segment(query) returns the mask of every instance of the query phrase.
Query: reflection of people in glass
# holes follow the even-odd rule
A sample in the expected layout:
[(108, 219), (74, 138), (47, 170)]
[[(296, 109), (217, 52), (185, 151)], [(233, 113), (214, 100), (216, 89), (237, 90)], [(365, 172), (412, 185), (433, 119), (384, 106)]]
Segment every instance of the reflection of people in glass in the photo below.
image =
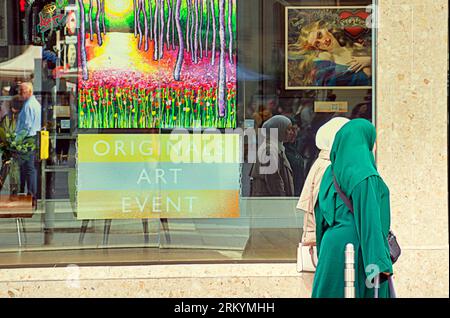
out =
[[(291, 134), (292, 124), (290, 119), (281, 115), (277, 115), (265, 122), (262, 128), (265, 130), (266, 136), (269, 136), (271, 128), (278, 131), (278, 141), (271, 141), (267, 137), (263, 142), (258, 153), (266, 153), (269, 157), (267, 165), (257, 156), (257, 160), (253, 165), (250, 172), (251, 182), (251, 196), (262, 197), (289, 197), (293, 196), (294, 192), (293, 173), (289, 162), (286, 156), (283, 142), (286, 142)], [(276, 172), (268, 174), (263, 171), (264, 167), (276, 164)], [(279, 152), (274, 154), (274, 149)]]
[[(19, 95), (24, 104), (18, 118), (16, 128), (16, 142), (20, 142), (37, 144), (37, 134), (41, 129), (41, 106), (40, 104), (33, 94), (33, 85), (29, 82), (25, 82), (20, 85), (19, 90)], [(33, 203), (36, 204), (37, 186), (37, 173), (35, 163), (36, 151), (31, 151), (25, 155), (20, 157), (19, 161), (20, 167), (20, 183), (21, 192), (23, 193), (26, 185), (28, 192), (33, 198)]]
[(302, 149), (301, 139), (299, 135), (299, 126), (294, 118), (290, 118), (292, 122), (293, 128), (289, 131), (288, 140), (284, 144), (286, 155), (291, 166), (293, 172), (294, 192), (294, 196), (299, 196), (305, 180), (304, 167), (304, 160), (301, 153)]
[(302, 60), (299, 64), (298, 72), (302, 86), (371, 86), (372, 68), (371, 70), (372, 60), (370, 52), (370, 48), (366, 48), (361, 44), (348, 40), (342, 30), (327, 29), (326, 21), (317, 21), (301, 29), (299, 38), (297, 42), (289, 46), (291, 56), (297, 56)]
[(319, 129), (316, 136), (316, 145), (320, 152), (318, 158), (312, 166), (306, 179), (300, 198), (298, 202), (297, 209), (304, 211), (305, 214), (304, 219), (302, 243), (305, 245), (315, 245), (316, 241), (315, 234), (316, 230), (315, 225), (314, 207), (315, 207), (323, 174), (330, 164), (330, 153), (336, 133), (347, 123), (349, 122), (349, 119), (341, 117), (335, 117), (328, 122)]
[(20, 78), (16, 78), (10, 88), (9, 92), (9, 96), (14, 96), (18, 95), (19, 91), (19, 86), (20, 86), (22, 82)]
[(370, 121), (372, 120), (372, 117), (370, 103), (362, 103), (355, 106), (355, 107), (352, 111), (351, 118), (354, 119), (358, 118), (362, 118), (366, 119)]
[[(10, 109), (10, 101), (1, 101), (0, 104), (0, 123), (1, 123), (4, 117), (9, 113)], [(2, 96), (9, 96), (9, 90), (5, 88), (3, 88), (2, 91)]]
[[(317, 156), (318, 151), (315, 144), (315, 133), (319, 127), (317, 127), (318, 119), (322, 117), (323, 113), (315, 113), (313, 109), (313, 105), (309, 104), (303, 104), (300, 108), (296, 117), (300, 127), (299, 138), (299, 149), (304, 161), (304, 170), (303, 174), (306, 176)], [(326, 122), (325, 120), (321, 125)]]
[[(331, 165), (325, 172), (322, 179), (315, 211), (316, 221), (316, 228), (317, 250), (319, 257), (313, 285), (312, 298), (344, 298), (345, 246), (350, 243), (354, 245), (355, 253), (355, 298), (374, 298), (374, 288), (370, 288), (365, 282), (374, 280), (375, 276), (380, 273), (379, 298), (390, 298), (389, 284), (387, 278), (392, 275), (393, 270), (387, 238), (390, 226), (389, 190), (378, 173), (373, 153), (376, 137), (375, 127), (368, 121), (364, 119), (355, 119), (345, 125), (336, 135), (330, 155)], [(333, 181), (333, 175), (342, 191), (352, 202), (354, 213), (350, 212), (348, 207), (340, 198)]]
[(272, 109), (264, 105), (258, 105), (255, 112), (253, 115), (253, 119), (255, 120), (255, 127), (257, 128), (261, 128), (264, 123), (273, 116)]

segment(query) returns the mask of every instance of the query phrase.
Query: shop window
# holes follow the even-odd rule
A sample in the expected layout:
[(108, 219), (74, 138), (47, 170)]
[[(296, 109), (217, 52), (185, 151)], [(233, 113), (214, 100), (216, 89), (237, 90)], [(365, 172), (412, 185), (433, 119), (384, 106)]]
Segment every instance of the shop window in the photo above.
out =
[[(20, 194), (18, 162), (2, 153), (2, 172), (0, 176), (0, 249), (6, 266), (18, 261), (13, 254), (23, 250), (21, 262), (54, 264), (60, 256), (68, 263), (175, 262), (294, 261), (303, 226), (303, 214), (295, 208), (306, 177), (319, 152), (315, 145), (315, 136), (319, 127), (335, 116), (374, 119), (375, 31), (371, 24), (374, 12), (372, 1), (304, 0), (281, 1), (271, 0), (136, 0), (75, 0), (37, 1), (25, 4), (23, 23), (8, 30), (15, 35), (26, 29), (22, 44), (34, 44), (17, 56), (10, 55), (0, 66), (3, 110), (17, 103), (18, 82), (31, 81), (34, 85), (34, 93), (42, 108), (42, 125), (48, 133), (49, 153), (36, 163), (38, 179), (36, 210), (26, 194)], [(258, 175), (249, 150), (260, 141), (259, 129), (276, 114), (286, 116), (291, 122), (288, 135), (282, 140), (287, 163), (284, 171), (276, 170), (286, 188), (281, 192), (276, 183), (257, 184)], [(194, 162), (195, 149), (188, 148), (189, 162), (177, 166), (172, 161), (170, 136), (179, 131), (180, 152), (185, 144), (194, 143), (195, 136), (216, 128), (214, 136), (199, 142), (201, 149), (216, 145), (221, 150), (208, 158), (220, 158), (216, 163)], [(242, 139), (238, 129), (256, 131)], [(168, 151), (153, 152), (150, 143)], [(8, 40), (9, 47), (16, 45), (16, 41)], [(235, 133), (226, 135), (226, 129), (233, 129)], [(108, 252), (99, 255), (98, 248)]]

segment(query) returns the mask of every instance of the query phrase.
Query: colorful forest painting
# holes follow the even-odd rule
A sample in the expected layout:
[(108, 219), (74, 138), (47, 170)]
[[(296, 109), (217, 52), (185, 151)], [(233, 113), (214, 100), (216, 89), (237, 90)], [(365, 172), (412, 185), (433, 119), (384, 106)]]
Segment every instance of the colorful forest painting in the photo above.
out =
[(189, 128), (197, 127), (208, 128), (235, 128), (236, 121), (236, 0), (78, 0), (80, 16), (79, 47), (79, 92), (78, 96), (79, 128), (176, 128), (180, 127)]

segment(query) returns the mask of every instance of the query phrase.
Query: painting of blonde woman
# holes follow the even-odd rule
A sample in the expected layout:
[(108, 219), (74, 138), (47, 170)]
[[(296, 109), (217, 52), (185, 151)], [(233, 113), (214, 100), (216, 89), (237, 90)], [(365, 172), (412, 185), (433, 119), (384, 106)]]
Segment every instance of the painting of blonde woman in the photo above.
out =
[(332, 8), (320, 8), (286, 7), (286, 89), (353, 89), (357, 88), (366, 89), (372, 87), (372, 30), (367, 26), (370, 15), (365, 8), (348, 7)]

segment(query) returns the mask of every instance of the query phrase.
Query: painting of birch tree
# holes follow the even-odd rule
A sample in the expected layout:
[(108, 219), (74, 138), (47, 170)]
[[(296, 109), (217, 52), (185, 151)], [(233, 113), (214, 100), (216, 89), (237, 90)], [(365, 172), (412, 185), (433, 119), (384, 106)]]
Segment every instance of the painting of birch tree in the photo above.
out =
[(79, 128), (174, 128), (180, 127), (225, 128), (236, 128), (236, 0), (77, 0), (80, 14), (79, 42)]

